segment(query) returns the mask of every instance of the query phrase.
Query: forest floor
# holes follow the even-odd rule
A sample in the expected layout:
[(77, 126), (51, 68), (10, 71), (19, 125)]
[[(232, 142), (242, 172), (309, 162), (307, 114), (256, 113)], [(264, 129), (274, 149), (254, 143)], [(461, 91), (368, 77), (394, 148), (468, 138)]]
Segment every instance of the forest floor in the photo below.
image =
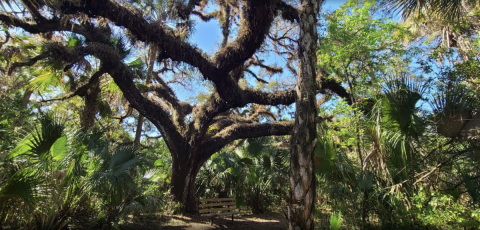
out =
[(234, 221), (231, 220), (231, 216), (221, 216), (213, 218), (213, 223), (211, 226), (209, 217), (202, 217), (198, 215), (185, 216), (171, 215), (164, 215), (158, 218), (153, 219), (143, 220), (141, 224), (137, 223), (124, 224), (121, 229), (128, 230), (138, 229), (143, 230), (157, 229), (168, 230), (187, 230), (191, 229), (196, 230), (229, 229), (236, 230), (264, 230), (287, 229), (288, 223), (284, 215), (280, 213), (270, 212), (271, 213), (257, 214), (248, 214), (248, 213), (236, 215), (234, 217)]

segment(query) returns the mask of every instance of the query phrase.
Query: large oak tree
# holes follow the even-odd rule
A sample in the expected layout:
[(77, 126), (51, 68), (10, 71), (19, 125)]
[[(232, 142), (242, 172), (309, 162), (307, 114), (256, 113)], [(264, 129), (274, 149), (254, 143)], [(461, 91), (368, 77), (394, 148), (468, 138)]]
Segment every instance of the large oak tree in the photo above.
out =
[[(91, 75), (86, 83), (72, 88), (72, 92), (63, 99), (78, 95), (84, 97), (86, 104), (95, 107), (99, 92), (99, 80), (109, 75), (118, 86), (131, 107), (140, 112), (139, 129), (144, 118), (157, 127), (171, 152), (173, 162), (172, 169), (171, 193), (177, 201), (182, 201), (184, 213), (196, 212), (194, 192), (195, 178), (202, 164), (215, 153), (234, 140), (274, 135), (292, 135), (290, 228), (313, 229), (313, 215), (315, 195), (315, 180), (313, 172), (313, 151), (316, 141), (316, 113), (315, 98), (317, 93), (327, 91), (334, 92), (343, 97), (350, 98), (345, 90), (336, 81), (323, 79), (316, 72), (317, 17), (322, 1), (310, 0), (293, 1), (273, 0), (212, 1), (204, 0), (175, 1), (87, 0), (21, 0), (7, 1), (0, 14), (0, 22), (6, 27), (22, 29), (28, 33), (45, 37), (62, 36), (64, 32), (70, 32), (85, 39), (81, 45), (69, 46), (61, 42), (45, 42), (41, 54), (16, 62), (12, 62), (4, 70), (6, 74), (13, 74), (22, 67), (40, 65), (46, 60), (61, 63), (66, 71), (73, 71), (72, 66), (93, 56), (100, 62), (99, 68)], [(257, 90), (241, 86), (240, 81), (248, 73), (260, 80), (249, 67), (256, 66), (272, 72), (280, 72), (281, 68), (265, 65), (255, 54), (269, 41), (279, 54), (288, 56), (286, 67), (298, 77), (296, 86), (287, 90), (277, 91)], [(179, 63), (192, 67), (214, 85), (214, 90), (201, 105), (195, 106), (178, 99), (170, 85), (163, 78), (171, 69), (174, 63)], [(208, 55), (187, 41), (185, 34), (194, 19), (206, 21), (217, 19), (220, 23), (223, 39), (219, 49), (212, 55)], [(123, 57), (111, 40), (119, 33), (123, 33), (134, 43), (140, 43), (149, 49), (148, 69), (144, 87), (139, 87), (135, 71), (123, 61)], [(289, 105), (296, 102), (296, 122), (271, 120), (266, 121), (261, 117), (271, 113), (270, 106)], [(291, 25), (292, 37), (279, 35), (278, 30), (272, 26), (279, 21)], [(253, 104), (256, 110), (247, 115), (237, 110)], [(215, 4), (212, 12), (207, 12), (206, 4)], [(176, 23), (173, 27), (166, 18), (174, 18)], [(86, 129), (93, 125), (87, 120), (83, 122)], [(84, 117), (94, 118), (94, 113), (85, 113)], [(168, 3), (166, 8), (160, 8), (161, 3)], [(138, 144), (139, 138), (138, 132), (134, 141)], [(164, 68), (153, 69), (155, 64)], [(298, 67), (291, 66), (297, 62)]]

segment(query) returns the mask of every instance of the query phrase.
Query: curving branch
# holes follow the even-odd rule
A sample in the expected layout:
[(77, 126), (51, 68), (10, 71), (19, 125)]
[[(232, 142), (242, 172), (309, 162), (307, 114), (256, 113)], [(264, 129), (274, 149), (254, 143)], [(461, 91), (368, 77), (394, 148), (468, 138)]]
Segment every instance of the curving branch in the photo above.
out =
[(41, 102), (60, 101), (61, 101), (72, 98), (72, 97), (79, 96), (83, 97), (87, 95), (88, 90), (95, 86), (99, 81), (100, 77), (106, 73), (105, 69), (101, 67), (98, 71), (94, 73), (87, 83), (77, 88), (75, 91), (68, 94), (62, 97), (44, 100), (39, 101)]
[(244, 71), (248, 73), (259, 82), (266, 84), (268, 84), (268, 82), (258, 77), (254, 72), (249, 69), (247, 69)]
[(298, 10), (294, 7), (288, 4), (282, 0), (277, 3), (276, 8), (281, 11), (281, 15), (283, 19), (289, 21), (293, 23), (295, 23), (295, 21), (299, 21), (299, 17)]
[(170, 114), (150, 100), (144, 97), (139, 90), (135, 86), (133, 83), (133, 78), (134, 74), (132, 70), (122, 62), (121, 58), (115, 50), (107, 45), (98, 43), (90, 43), (84, 48), (84, 53), (92, 55), (101, 60), (102, 64), (107, 72), (114, 80), (117, 85), (123, 92), (131, 106), (141, 113), (156, 126), (157, 126), (164, 137), (167, 144), (172, 150), (176, 150), (184, 144), (184, 139), (176, 127)]
[(290, 135), (293, 129), (294, 124), (293, 122), (281, 121), (282, 122), (258, 123), (248, 123), (234, 124), (225, 128), (221, 131), (217, 133), (213, 136), (207, 138), (202, 144), (204, 148), (204, 157), (208, 158), (212, 154), (220, 150), (229, 143), (235, 140), (248, 138), (252, 138), (266, 136), (275, 136)]
[(351, 96), (347, 91), (341, 84), (341, 83), (331, 78), (326, 78), (328, 77), (328, 73), (323, 69), (319, 69), (317, 73), (317, 78), (318, 90), (322, 91), (327, 90), (329, 90), (336, 94), (345, 100), (349, 105), (353, 104)]
[(269, 73), (267, 74), (273, 75), (277, 73), (283, 73), (283, 68), (274, 66), (270, 66), (263, 64), (264, 60), (259, 59), (255, 54), (254, 56), (254, 60), (253, 58), (248, 61), (245, 65), (245, 67), (254, 66), (260, 67), (264, 69)]
[(10, 75), (18, 68), (29, 66), (32, 66), (39, 61), (47, 58), (49, 54), (45, 53), (41, 53), (41, 54), (33, 58), (32, 58), (25, 62), (15, 62), (10, 65), (7, 70), (7, 74)]
[(198, 16), (202, 21), (207, 22), (211, 20), (211, 19), (218, 18), (218, 17), (220, 13), (220, 11), (215, 11), (211, 13), (205, 15), (200, 12), (196, 11), (192, 11), (192, 14)]
[(184, 62), (196, 67), (203, 73), (207, 73), (214, 72), (215, 67), (200, 50), (185, 41), (176, 35), (173, 29), (158, 23), (151, 23), (144, 18), (143, 15), (133, 12), (128, 9), (109, 0), (81, 0), (74, 3), (65, 1), (61, 7), (63, 13), (77, 13), (81, 12), (86, 14), (91, 17), (103, 17), (108, 19), (118, 26), (128, 29), (132, 34), (136, 38), (141, 41), (159, 46), (161, 51), (160, 56), (164, 58), (171, 58), (172, 60)]
[(244, 21), (239, 29), (238, 34), (236, 39), (227, 45), (218, 52), (213, 59), (214, 66), (219, 69), (217, 76), (208, 76), (213, 79), (223, 76), (249, 59), (260, 47), (264, 41), (267, 33), (268, 33), (274, 18), (274, 5), (272, 0), (266, 0), (262, 1), (254, 0), (247, 0), (242, 7), (242, 19)]
[(176, 1), (175, 6), (176, 9), (179, 17), (184, 20), (188, 20), (190, 15), (191, 15), (194, 8), (200, 4), (201, 0), (190, 0), (188, 3), (188, 4), (183, 3), (183, 1)]
[(80, 24), (75, 24), (68, 20), (66, 20), (68, 16), (63, 15), (60, 18), (46, 19), (40, 21), (35, 24), (31, 24), (17, 18), (2, 14), (0, 14), (0, 22), (1, 22), (10, 27), (17, 27), (22, 29), (30, 33), (35, 34), (52, 32), (57, 31), (69, 31), (75, 33), (80, 34), (85, 37), (87, 41), (94, 41), (106, 43), (110, 42), (109, 35), (111, 34), (106, 35), (101, 31), (97, 28), (90, 24), (86, 23), (79, 25)]
[[(77, 90), (74, 94), (80, 95), (85, 91), (89, 89), (90, 82), (98, 81), (98, 78), (106, 72), (113, 78), (115, 82), (125, 95), (131, 106), (141, 113), (159, 128), (168, 145), (174, 149), (181, 145), (183, 138), (178, 131), (169, 113), (153, 102), (144, 97), (133, 82), (134, 73), (130, 68), (123, 63), (118, 53), (113, 48), (108, 45), (97, 43), (88, 43), (86, 47), (69, 48), (65, 47), (58, 43), (50, 43), (45, 46), (45, 50), (39, 55), (26, 63), (32, 65), (39, 60), (47, 58), (55, 60), (63, 60), (67, 57), (73, 60), (77, 60), (86, 55), (92, 55), (101, 60), (101, 70), (94, 74), (88, 83)], [(25, 67), (25, 63), (21, 64)]]

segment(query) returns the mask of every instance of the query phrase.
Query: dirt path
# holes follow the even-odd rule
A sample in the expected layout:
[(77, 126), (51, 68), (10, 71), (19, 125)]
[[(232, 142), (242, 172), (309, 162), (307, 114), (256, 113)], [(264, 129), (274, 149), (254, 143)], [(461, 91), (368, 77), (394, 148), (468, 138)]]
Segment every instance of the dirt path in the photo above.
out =
[(268, 213), (257, 215), (249, 214), (235, 215), (233, 223), (230, 216), (222, 216), (214, 218), (212, 226), (210, 223), (210, 218), (194, 215), (196, 216), (164, 216), (156, 220), (149, 220), (140, 226), (137, 224), (130, 224), (121, 229), (130, 230), (136, 229), (145, 230), (155, 229), (170, 230), (206, 230), (221, 229), (244, 230), (266, 230), (287, 229), (287, 221), (283, 215), (279, 213)]

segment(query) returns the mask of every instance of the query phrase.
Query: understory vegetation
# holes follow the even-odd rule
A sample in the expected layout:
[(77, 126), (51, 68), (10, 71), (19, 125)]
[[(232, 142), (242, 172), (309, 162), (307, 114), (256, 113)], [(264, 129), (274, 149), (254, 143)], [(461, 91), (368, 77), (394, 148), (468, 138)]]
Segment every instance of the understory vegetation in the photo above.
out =
[[(480, 4), (470, 1), (454, 1), (460, 6), (452, 16), (434, 8), (437, 1), (429, 1), (412, 9), (402, 8), (401, 1), (349, 0), (334, 11), (322, 10), (318, 16), (315, 72), (316, 114), (314, 128), (295, 124), (296, 81), (302, 73), (298, 59), (299, 17), (290, 14), (302, 1), (240, 1), (185, 1), (139, 0), (71, 1), (7, 0), (0, 4), (0, 229), (120, 229), (127, 223), (142, 225), (143, 220), (157, 218), (164, 214), (190, 214), (197, 212), (198, 198), (234, 198), (237, 209), (255, 214), (278, 211), (288, 219), (292, 206), (304, 204), (292, 198), (297, 188), (292, 188), (292, 148), (304, 148), (289, 134), (311, 130), (317, 133), (312, 150), (313, 182), (315, 190), (313, 215), (316, 229), (480, 229), (480, 39)], [(215, 54), (207, 54), (189, 44), (196, 22), (218, 20), (224, 37)], [(384, 10), (404, 10), (404, 18), (398, 19)], [(141, 20), (134, 27), (118, 16)], [(266, 13), (254, 11), (254, 7), (277, 7)], [(267, 25), (259, 26), (252, 22), (261, 15)], [(160, 34), (161, 38), (153, 38), (147, 33)], [(109, 11), (114, 6), (123, 11)], [(254, 29), (263, 36), (257, 39)], [(181, 47), (172, 51), (170, 46)]]

